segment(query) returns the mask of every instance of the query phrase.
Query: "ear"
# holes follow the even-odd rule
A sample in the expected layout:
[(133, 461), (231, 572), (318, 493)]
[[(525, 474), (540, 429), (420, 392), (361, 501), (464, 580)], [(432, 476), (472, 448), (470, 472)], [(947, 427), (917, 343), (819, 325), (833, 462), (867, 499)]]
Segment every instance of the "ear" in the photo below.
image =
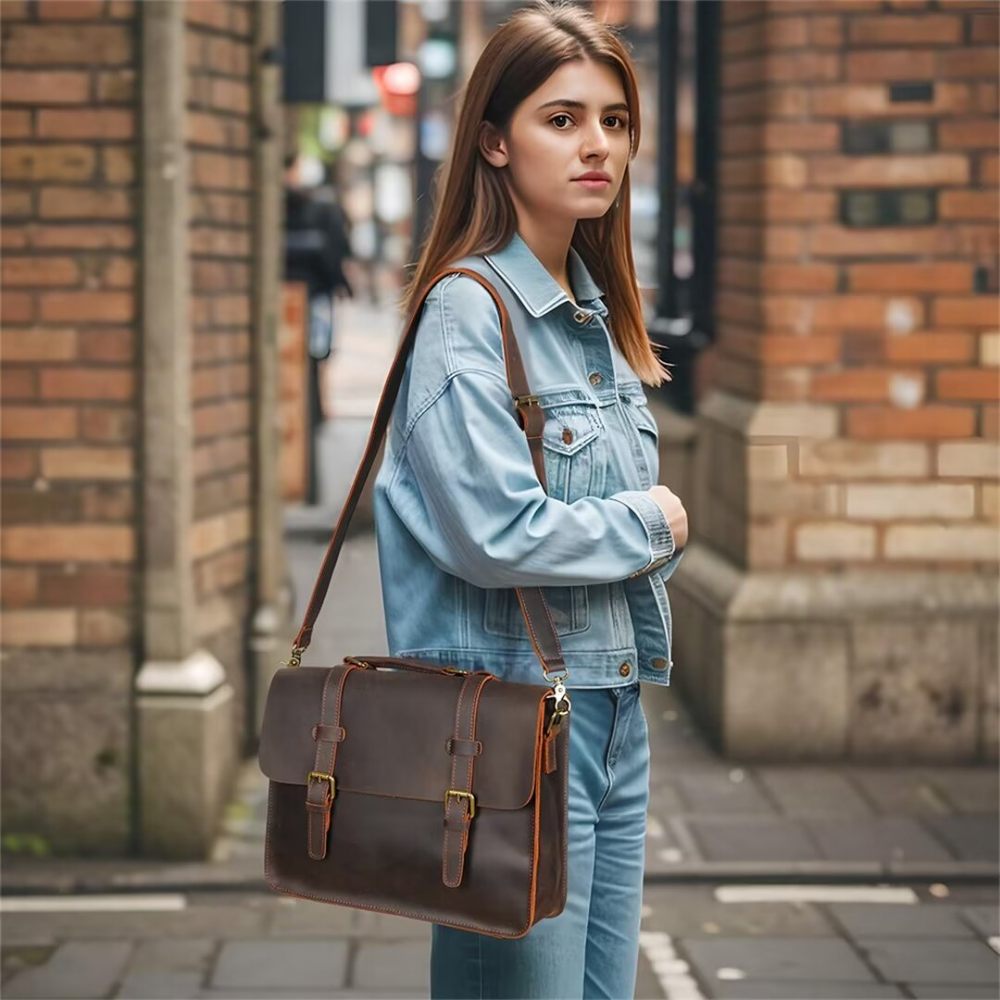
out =
[(499, 168), (506, 166), (509, 160), (506, 142), (498, 129), (490, 123), (485, 121), (480, 124), (479, 141), (479, 149), (484, 158), (493, 166)]

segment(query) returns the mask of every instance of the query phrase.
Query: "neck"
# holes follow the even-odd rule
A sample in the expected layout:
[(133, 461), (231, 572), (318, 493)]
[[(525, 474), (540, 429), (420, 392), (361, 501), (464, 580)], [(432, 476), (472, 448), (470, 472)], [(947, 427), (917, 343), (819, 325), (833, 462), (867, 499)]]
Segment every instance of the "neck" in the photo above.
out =
[(576, 224), (574, 220), (568, 228), (554, 225), (550, 222), (542, 223), (520, 217), (518, 224), (518, 233), (553, 278), (567, 293), (571, 300), (575, 300), (568, 274), (568, 254)]

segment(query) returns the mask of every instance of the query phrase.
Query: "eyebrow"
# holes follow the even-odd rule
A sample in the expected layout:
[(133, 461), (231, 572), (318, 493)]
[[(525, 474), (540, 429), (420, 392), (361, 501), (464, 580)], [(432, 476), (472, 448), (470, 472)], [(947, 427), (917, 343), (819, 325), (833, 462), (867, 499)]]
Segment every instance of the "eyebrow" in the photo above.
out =
[[(585, 109), (586, 105), (582, 102), (568, 99), (556, 99), (544, 103), (538, 107), (538, 110), (557, 105), (579, 109)], [(607, 105), (601, 110), (605, 111), (618, 110), (628, 112), (628, 105), (624, 103), (616, 103)]]

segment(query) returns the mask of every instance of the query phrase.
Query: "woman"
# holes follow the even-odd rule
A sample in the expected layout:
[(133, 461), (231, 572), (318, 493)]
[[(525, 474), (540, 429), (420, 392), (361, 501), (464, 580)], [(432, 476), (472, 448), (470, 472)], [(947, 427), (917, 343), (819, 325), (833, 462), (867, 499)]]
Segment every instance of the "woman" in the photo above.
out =
[(404, 302), (406, 313), (441, 268), (473, 259), (489, 263), (494, 283), (505, 282), (517, 307), (511, 317), (530, 384), (544, 411), (545, 489), (537, 476), (506, 380), (498, 313), (489, 292), (466, 274), (440, 278), (427, 296), (395, 408), (373, 498), (389, 644), (392, 655), (488, 670), (507, 680), (545, 683), (513, 587), (543, 586), (569, 669), (566, 685), (571, 695), (568, 896), (563, 913), (537, 922), (523, 938), (507, 939), (432, 924), (431, 997), (633, 997), (637, 969), (649, 764), (646, 721), (638, 695), (640, 680), (669, 684), (671, 621), (664, 582), (676, 567), (687, 539), (687, 515), (680, 500), (658, 477), (657, 431), (640, 382), (658, 386), (666, 376), (646, 335), (630, 247), (628, 166), (639, 140), (637, 86), (628, 55), (612, 30), (578, 7), (542, 2), (516, 12), (491, 37), (469, 79), (437, 202), (437, 214)]

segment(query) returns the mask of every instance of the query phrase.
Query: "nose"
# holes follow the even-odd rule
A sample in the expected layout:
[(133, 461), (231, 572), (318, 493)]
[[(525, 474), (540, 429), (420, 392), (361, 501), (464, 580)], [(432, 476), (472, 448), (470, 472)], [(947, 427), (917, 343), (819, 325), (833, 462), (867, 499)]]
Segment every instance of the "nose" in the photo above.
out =
[(607, 156), (609, 149), (608, 139), (599, 122), (596, 127), (592, 127), (587, 130), (584, 143), (584, 156), (588, 157), (594, 154), (600, 154), (602, 159)]

